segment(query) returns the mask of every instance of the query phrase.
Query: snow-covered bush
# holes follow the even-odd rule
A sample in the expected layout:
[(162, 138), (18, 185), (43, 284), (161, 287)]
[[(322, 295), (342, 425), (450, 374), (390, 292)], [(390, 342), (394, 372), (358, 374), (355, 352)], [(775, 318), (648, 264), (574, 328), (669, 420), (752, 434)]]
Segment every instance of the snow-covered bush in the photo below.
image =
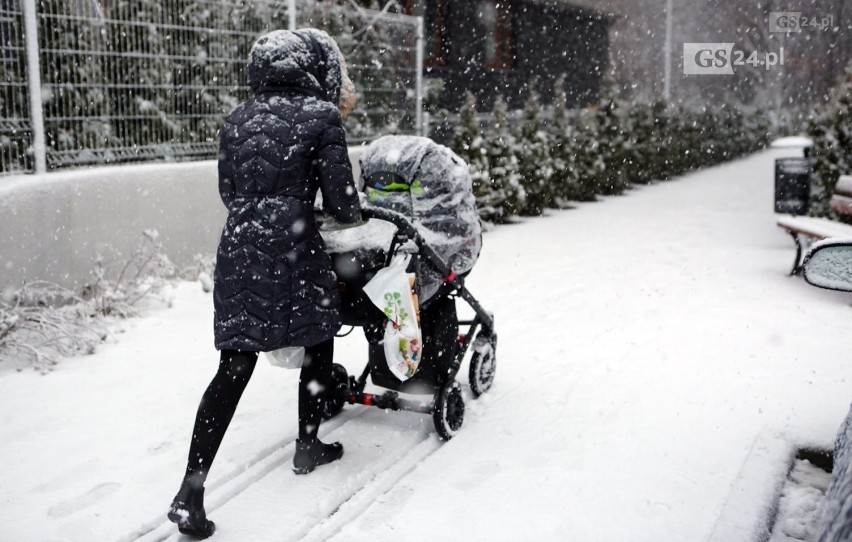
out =
[(629, 160), (629, 151), (628, 128), (626, 116), (629, 105), (622, 102), (618, 97), (619, 93), (611, 72), (607, 72), (602, 83), (601, 98), (598, 106), (595, 110), (595, 118), (597, 131), (598, 151), (603, 167), (599, 173), (598, 190), (601, 194), (608, 195), (620, 194), (630, 186), (627, 177), (627, 167)]
[(744, 120), (745, 124), (744, 134), (750, 139), (743, 141), (744, 148), (744, 152), (752, 152), (766, 147), (772, 139), (773, 132), (778, 133), (779, 127), (774, 127), (770, 112), (758, 106), (751, 114), (747, 114)]
[(181, 280), (190, 281), (198, 281), (202, 287), (204, 292), (209, 293), (213, 291), (213, 278), (216, 258), (215, 254), (211, 255), (206, 255), (196, 254), (192, 264), (183, 268), (178, 275)]
[(738, 110), (726, 104), (715, 107), (708, 107), (703, 110), (700, 135), (703, 143), (701, 147), (703, 151), (702, 160), (696, 165), (712, 165), (739, 156), (738, 141), (742, 132), (742, 117)]
[(727, 104), (716, 106), (710, 105), (694, 108), (668, 106), (663, 101), (650, 104), (632, 104), (626, 114), (627, 126), (623, 132), (629, 132), (627, 148), (628, 159), (638, 165), (630, 167), (627, 177), (631, 183), (646, 183), (655, 180), (666, 180), (684, 173), (730, 160), (765, 147), (770, 130), (769, 118), (765, 111), (734, 106)]
[(646, 184), (654, 180), (653, 171), (649, 164), (654, 146), (654, 141), (656, 125), (651, 104), (643, 103), (637, 103), (628, 108), (625, 120), (627, 138), (625, 148), (627, 161), (625, 165), (628, 182), (635, 184)]
[(459, 112), (459, 120), (454, 133), (451, 147), (468, 165), (473, 182), (473, 187), (478, 209), (482, 217), (487, 220), (491, 220), (502, 213), (500, 206), (502, 202), (502, 195), (492, 187), (489, 176), (488, 152), (485, 146), (485, 141), (481, 133), (476, 107), (476, 97), (469, 91), (465, 95), (465, 100)]
[(604, 167), (598, 184), (602, 194), (607, 195), (619, 194), (628, 188), (627, 171), (629, 144), (626, 136), (625, 123), (622, 118), (622, 110), (615, 98), (606, 98), (596, 112), (599, 141), (599, 152)]
[(571, 117), (573, 128), (571, 134), (572, 147), (574, 151), (574, 158), (575, 170), (573, 175), (575, 188), (574, 197), (579, 201), (595, 201), (596, 195), (601, 193), (599, 185), (605, 166), (599, 151), (600, 143), (597, 114), (593, 108), (573, 109)]
[(526, 195), (521, 183), (517, 142), (509, 126), (508, 107), (502, 96), (498, 96), (494, 104), (492, 124), (485, 138), (488, 155), (490, 186), (482, 194), (483, 201), (478, 201), (483, 219), (499, 223), (507, 222), (510, 217), (518, 214), (523, 206)]
[(718, 132), (720, 128), (719, 121), (711, 107), (705, 106), (698, 108), (692, 108), (669, 106), (662, 111), (666, 118), (665, 125), (667, 129), (664, 136), (666, 158), (664, 179), (668, 179), (699, 168), (708, 165), (715, 163), (716, 156), (720, 155), (718, 147), (719, 143)]
[(88, 303), (65, 288), (49, 282), (32, 282), (13, 292), (6, 292), (0, 300), (0, 368), (12, 367), (18, 370), (30, 367), (42, 372), (47, 372), (55, 365), (60, 357), (93, 353), (97, 345), (104, 341), (108, 335), (107, 327), (98, 318)]
[(553, 172), (550, 149), (550, 139), (543, 124), (543, 112), (538, 93), (534, 89), (532, 84), (523, 112), (523, 116), (518, 147), (520, 152), (519, 160), (522, 185), (526, 194), (526, 198), (520, 214), (531, 216), (540, 215), (546, 207), (552, 206), (554, 199), (554, 191), (551, 183)]
[(658, 100), (650, 104), (650, 113), (653, 128), (650, 140), (646, 143), (645, 154), (650, 180), (664, 180), (669, 177), (671, 170), (669, 162), (671, 157), (669, 151), (671, 143), (670, 138), (670, 128), (671, 122), (668, 105), (663, 101)]
[(562, 74), (555, 82), (554, 87), (552, 109), (552, 122), (550, 126), (551, 142), (551, 154), (553, 169), (553, 176), (551, 181), (553, 188), (553, 192), (557, 206), (563, 207), (567, 205), (567, 201), (580, 199), (577, 155), (578, 150), (575, 146), (577, 142), (576, 129), (572, 122), (573, 118), (567, 107), (567, 97), (565, 89), (566, 75)]
[[(507, 129), (509, 116), (501, 99), (496, 102), (492, 122), (483, 137), (476, 119), (475, 102), (471, 94), (460, 112), (452, 147), (471, 165), (479, 210), (484, 219), (496, 222), (506, 221), (512, 214), (537, 215), (549, 206), (564, 207), (569, 200), (592, 201), (599, 195), (618, 194), (634, 183), (643, 184), (672, 178), (697, 169), (733, 159), (765, 147), (773, 127), (766, 111), (727, 104), (689, 108), (671, 106), (661, 101), (650, 103), (628, 103), (607, 94), (599, 105), (575, 109), (565, 108), (564, 78), (556, 81), (550, 121), (546, 121), (537, 93), (530, 91), (517, 133), (517, 144), (512, 144), (512, 135)], [(516, 163), (522, 191), (511, 191)], [(852, 130), (846, 128), (841, 141), (849, 141)], [(832, 119), (845, 119), (849, 117), (833, 113)], [(825, 155), (834, 158), (836, 151)], [(852, 93), (847, 91), (847, 102)]]
[(815, 198), (811, 205), (810, 213), (817, 216), (824, 216), (829, 214), (828, 204), (839, 176), (845, 174), (852, 174), (852, 64), (850, 64), (842, 78), (830, 94), (827, 102), (814, 109), (808, 124), (808, 132), (814, 141), (814, 150), (813, 183), (815, 191)]
[(109, 270), (100, 256), (96, 261), (93, 273), (93, 281), (84, 288), (84, 296), (90, 300), (93, 309), (102, 316), (130, 317), (136, 314), (136, 306), (142, 300), (161, 292), (166, 283), (166, 279), (174, 278), (177, 270), (164, 253), (156, 230), (146, 230), (139, 246), (125, 263), (114, 280), (109, 280)]
[[(175, 268), (163, 253), (155, 231), (145, 231), (141, 244), (124, 265), (115, 279), (109, 279), (106, 266), (101, 258), (97, 261), (93, 272), (94, 280), (78, 294), (57, 284), (41, 281), (28, 283), (16, 290), (4, 292), (0, 299), (0, 370), (11, 368), (18, 370), (30, 368), (46, 373), (63, 357), (90, 354), (109, 336), (109, 318), (123, 318), (136, 315), (143, 304), (153, 301), (163, 303), (168, 301), (162, 294), (169, 280), (175, 277)], [(208, 273), (204, 259), (197, 262), (197, 278), (204, 284), (204, 274)]]

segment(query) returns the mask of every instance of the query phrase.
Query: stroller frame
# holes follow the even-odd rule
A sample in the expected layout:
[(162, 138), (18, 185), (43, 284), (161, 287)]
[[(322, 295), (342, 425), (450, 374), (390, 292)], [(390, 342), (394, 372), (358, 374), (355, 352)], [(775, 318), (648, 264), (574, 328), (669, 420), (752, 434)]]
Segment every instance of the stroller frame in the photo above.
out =
[(430, 247), (405, 215), (391, 210), (373, 207), (362, 208), (363, 217), (392, 223), (397, 229), (386, 257), (386, 266), (401, 246), (410, 241), (414, 243), (422, 260), (439, 272), (444, 282), (439, 291), (423, 305), (424, 310), (431, 302), (446, 296), (459, 297), (465, 300), (475, 313), (474, 318), (467, 320), (457, 320), (459, 326), (466, 326), (466, 332), (458, 334), (458, 346), (451, 364), (435, 384), (436, 389), (431, 400), (421, 401), (400, 397), (399, 392), (389, 389), (380, 394), (368, 393), (364, 391), (372, 369), (369, 361), (359, 376), (349, 375), (347, 370), (340, 364), (334, 364), (333, 374), (334, 388), (326, 403), (326, 417), (330, 418), (340, 412), (345, 404), (358, 404), (396, 411), (400, 410), (431, 414), (439, 436), (448, 441), (461, 427), (464, 415), (464, 404), (459, 383), (455, 379), (465, 357), (472, 345), (474, 352), (471, 359), (469, 375), (473, 396), (477, 397), (489, 389), (493, 382), (496, 360), (495, 356), (496, 338), (493, 315), (485, 310), (465, 286), (464, 277), (458, 274)]

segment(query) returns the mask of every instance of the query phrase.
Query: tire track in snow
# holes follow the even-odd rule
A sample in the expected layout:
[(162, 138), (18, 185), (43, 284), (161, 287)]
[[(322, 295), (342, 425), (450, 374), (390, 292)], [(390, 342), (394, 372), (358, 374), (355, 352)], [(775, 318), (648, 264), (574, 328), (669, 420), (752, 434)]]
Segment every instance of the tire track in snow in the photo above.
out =
[[(221, 507), (271, 472), (292, 460), (295, 450), (295, 441), (298, 435), (294, 430), (280, 442), (263, 449), (246, 462), (236, 466), (226, 474), (218, 477), (208, 485), (205, 503), (208, 514)], [(137, 531), (119, 539), (123, 541), (154, 542), (162, 542), (174, 534), (176, 526), (165, 518), (167, 510), (165, 505), (161, 516), (146, 523)], [(364, 411), (346, 410), (334, 418), (323, 423), (321, 432), (326, 433), (333, 432), (350, 420), (362, 415)]]
[(309, 531), (304, 533), (293, 540), (326, 540), (341, 531), (346, 525), (355, 520), (383, 495), (393, 489), (403, 478), (442, 446), (442, 442), (430, 434), (406, 452), (403, 459), (384, 472), (379, 474), (334, 510), (327, 519), (317, 524)]
[[(347, 452), (340, 466), (320, 469), (307, 477), (293, 475), (289, 466), (295, 451), (295, 432), (284, 439), (284, 443), (268, 447), (243, 464), (238, 466), (209, 484), (206, 502), (208, 515), (217, 523), (217, 533), (224, 538), (236, 540), (244, 539), (245, 533), (234, 532), (255, 514), (264, 519), (262, 527), (275, 533), (260, 538), (291, 541), (304, 540), (324, 540), (338, 533), (367, 510), (375, 501), (392, 490), (402, 479), (443, 446), (433, 429), (431, 417), (415, 413), (395, 412), (357, 406), (345, 410), (321, 426), (323, 440), (343, 440)], [(162, 517), (148, 523), (141, 529), (121, 540), (145, 542), (183, 541), (174, 524), (165, 519), (165, 508)], [(486, 397), (488, 405), (502, 400), (518, 391), (517, 385), (498, 394), (489, 393)], [(480, 403), (467, 392), (464, 399), (474, 420), (479, 409), (472, 405)], [(305, 505), (312, 494), (321, 496), (320, 501), (312, 506)], [(353, 466), (354, 460), (356, 470), (341, 473), (339, 469)], [(254, 522), (252, 535), (258, 535), (259, 522)], [(268, 514), (257, 510), (264, 506), (269, 506)]]
[[(209, 509), (211, 519), (217, 522), (217, 534), (224, 540), (263, 540), (292, 541), (304, 539), (318, 540), (312, 533), (332, 517), (340, 513), (339, 519), (321, 528), (332, 530), (340, 528), (352, 519), (350, 515), (368, 507), (371, 497), (384, 493), (426, 456), (442, 446), (431, 427), (431, 418), (408, 412), (393, 412), (361, 407), (357, 416), (324, 435), (326, 441), (338, 440), (344, 443), (346, 451), (342, 460), (316, 470), (308, 476), (295, 476), (287, 464), (272, 469), (217, 510)], [(171, 524), (169, 542), (183, 541)]]
[[(308, 531), (303, 532), (300, 536), (287, 537), (287, 541), (308, 541), (327, 540), (340, 532), (350, 523), (358, 519), (374, 504), (391, 491), (410, 473), (446, 444), (438, 439), (434, 431), (429, 431), (418, 442), (398, 455), (402, 458), (385, 471), (377, 473), (375, 477), (353, 493), (335, 509), (329, 513), (327, 518), (316, 524)], [(521, 387), (517, 385), (498, 395), (490, 394), (484, 396), (489, 404), (502, 400), (517, 391)], [(470, 408), (474, 405), (481, 405), (478, 399), (474, 399), (470, 393), (465, 393), (465, 401), (469, 411), (479, 412), (482, 408)]]

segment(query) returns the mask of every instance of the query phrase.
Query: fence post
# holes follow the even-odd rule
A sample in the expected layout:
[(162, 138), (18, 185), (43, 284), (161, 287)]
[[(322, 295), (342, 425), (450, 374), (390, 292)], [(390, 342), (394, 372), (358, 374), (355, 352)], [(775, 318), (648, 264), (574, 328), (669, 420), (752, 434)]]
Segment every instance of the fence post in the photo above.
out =
[(288, 28), (291, 32), (297, 30), (297, 23), (296, 0), (289, 0), (288, 7), (288, 15), (289, 19), (288, 24)]
[(416, 107), (415, 111), (416, 119), (416, 131), (419, 136), (428, 136), (424, 129), (423, 114), (423, 101), (424, 97), (423, 80), (424, 54), (425, 43), (424, 42), (424, 16), (417, 16), (416, 43), (416, 72), (415, 89)]
[(38, 26), (36, 0), (21, 0), (24, 19), (27, 60), (27, 72), (29, 96), (30, 118), (33, 134), (32, 144), (34, 155), (35, 173), (42, 173), (46, 172), (46, 141), (45, 137), (39, 54)]

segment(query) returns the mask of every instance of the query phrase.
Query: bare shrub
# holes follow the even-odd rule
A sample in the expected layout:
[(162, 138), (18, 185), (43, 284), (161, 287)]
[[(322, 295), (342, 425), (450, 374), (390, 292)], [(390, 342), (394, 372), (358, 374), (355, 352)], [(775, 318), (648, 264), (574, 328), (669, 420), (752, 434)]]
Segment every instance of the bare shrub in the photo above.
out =
[[(164, 254), (156, 230), (146, 230), (139, 246), (118, 272), (115, 279), (110, 279), (110, 274), (102, 258), (97, 259), (93, 273), (93, 281), (79, 294), (59, 285), (44, 281), (27, 283), (18, 290), (6, 292), (0, 299), (0, 370), (11, 368), (18, 370), (29, 368), (42, 372), (49, 372), (61, 358), (91, 353), (110, 336), (110, 319), (125, 318), (139, 314), (142, 305), (152, 302), (169, 303), (163, 293), (164, 289), (177, 275), (175, 267)], [(202, 258), (197, 258), (195, 278), (201, 280), (200, 274), (205, 272)]]

